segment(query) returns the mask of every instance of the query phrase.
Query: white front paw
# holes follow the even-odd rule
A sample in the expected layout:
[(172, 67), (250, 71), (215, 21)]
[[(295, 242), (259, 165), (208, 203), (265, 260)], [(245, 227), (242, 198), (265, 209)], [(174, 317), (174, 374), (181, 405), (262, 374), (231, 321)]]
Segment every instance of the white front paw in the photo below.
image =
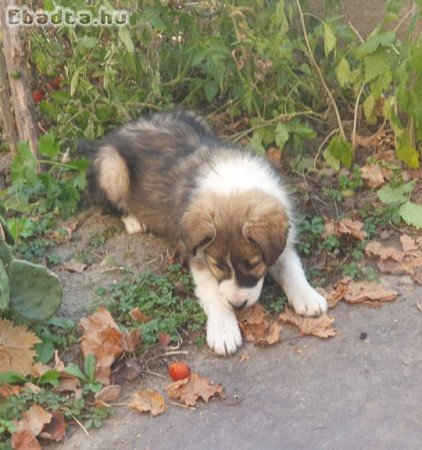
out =
[(327, 312), (327, 300), (309, 285), (305, 287), (307, 288), (298, 289), (292, 297), (288, 299), (290, 304), (292, 305), (296, 313), (306, 316), (319, 316)]
[(224, 313), (223, 313), (209, 317), (207, 323), (207, 342), (209, 347), (216, 353), (224, 356), (234, 354), (241, 345), (242, 341), (240, 330), (235, 316), (233, 312), (228, 310)]

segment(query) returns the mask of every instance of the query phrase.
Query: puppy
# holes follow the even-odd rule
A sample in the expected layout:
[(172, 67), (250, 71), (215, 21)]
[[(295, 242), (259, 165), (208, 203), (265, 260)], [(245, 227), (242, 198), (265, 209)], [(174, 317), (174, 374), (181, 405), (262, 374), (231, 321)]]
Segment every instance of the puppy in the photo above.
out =
[(183, 240), (189, 255), (189, 264), (195, 287), (195, 293), (207, 316), (207, 343), (214, 352), (221, 355), (231, 355), (243, 343), (234, 310), (250, 306), (259, 299), (265, 275), (269, 272), (282, 288), (295, 311), (306, 316), (315, 316), (326, 313), (327, 301), (309, 285), (294, 247), (295, 227), (291, 203), (279, 175), (266, 160), (255, 155), (246, 149), (221, 141), (214, 136), (205, 120), (189, 111), (174, 110), (140, 118), (107, 135), (95, 145), (88, 176), (88, 190), (93, 203), (104, 208), (119, 211), (128, 233), (150, 231), (170, 241)]

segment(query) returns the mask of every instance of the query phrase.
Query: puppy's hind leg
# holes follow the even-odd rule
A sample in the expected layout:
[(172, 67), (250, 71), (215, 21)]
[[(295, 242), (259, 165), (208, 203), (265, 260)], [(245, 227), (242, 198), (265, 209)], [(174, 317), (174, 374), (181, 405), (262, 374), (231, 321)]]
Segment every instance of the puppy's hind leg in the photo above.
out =
[(292, 305), (296, 313), (308, 316), (318, 316), (327, 312), (327, 300), (317, 292), (314, 288), (310, 286), (307, 280), (300, 260), (294, 248), (292, 243), (288, 243), (285, 249), (275, 264), (270, 269), (270, 273), (274, 279), (283, 289), (287, 297), (289, 304)]
[(107, 199), (115, 208), (123, 213), (122, 220), (126, 229), (129, 234), (146, 231), (146, 227), (139, 221), (137, 217), (129, 212), (128, 205), (128, 200), (130, 189), (130, 173), (126, 162), (119, 153), (117, 149), (111, 146), (106, 146), (101, 148), (94, 162), (94, 167), (97, 173), (97, 183)]

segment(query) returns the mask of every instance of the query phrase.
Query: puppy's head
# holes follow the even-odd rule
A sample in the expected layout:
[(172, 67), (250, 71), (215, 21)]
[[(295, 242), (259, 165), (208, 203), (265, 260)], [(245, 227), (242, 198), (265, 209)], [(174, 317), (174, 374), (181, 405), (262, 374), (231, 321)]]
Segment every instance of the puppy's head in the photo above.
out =
[(241, 308), (252, 305), (258, 300), (262, 287), (264, 277), (268, 270), (276, 261), (284, 249), (287, 239), (289, 227), (289, 220), (285, 208), (274, 198), (260, 191), (249, 191), (251, 192), (224, 194), (209, 193), (198, 196), (185, 213), (182, 222), (182, 238), (190, 254), (205, 259), (209, 270), (218, 283), (221, 302), (234, 308)]

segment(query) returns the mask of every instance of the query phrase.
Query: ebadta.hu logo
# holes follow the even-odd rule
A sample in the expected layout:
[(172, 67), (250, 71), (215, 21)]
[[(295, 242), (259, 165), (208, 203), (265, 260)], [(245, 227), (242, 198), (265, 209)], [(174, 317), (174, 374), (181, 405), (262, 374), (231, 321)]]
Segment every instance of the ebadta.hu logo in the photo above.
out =
[(103, 7), (98, 8), (95, 12), (88, 10), (73, 10), (69, 8), (56, 7), (53, 11), (39, 10), (34, 11), (27, 7), (11, 6), (6, 9), (6, 24), (10, 26), (39, 26), (41, 27), (52, 26), (123, 26), (129, 24), (130, 13), (126, 10), (121, 9), (117, 10), (109, 10)]

